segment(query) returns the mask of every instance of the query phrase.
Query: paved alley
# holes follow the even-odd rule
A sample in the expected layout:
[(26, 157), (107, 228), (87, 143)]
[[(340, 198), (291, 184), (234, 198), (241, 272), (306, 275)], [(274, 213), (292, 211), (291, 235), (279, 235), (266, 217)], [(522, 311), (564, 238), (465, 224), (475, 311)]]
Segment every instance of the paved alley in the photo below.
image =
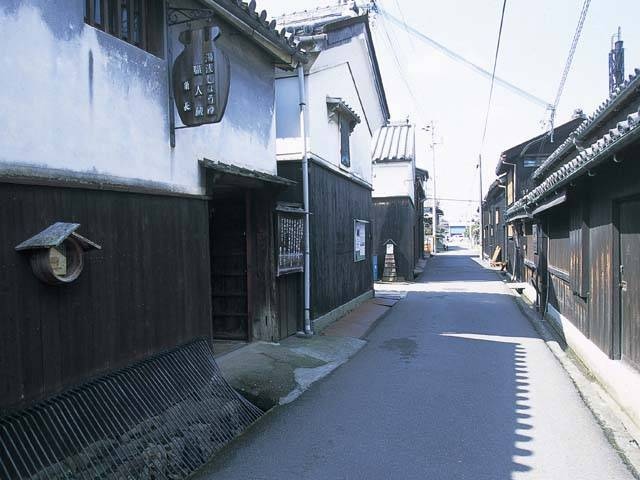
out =
[(205, 479), (318, 479), (435, 479), (540, 479), (621, 480), (633, 478), (609, 443), (588, 409), (584, 405), (567, 374), (519, 310), (497, 274), (478, 265), (469, 252), (460, 250), (443, 253), (430, 261), (420, 281), (406, 285), (407, 297), (396, 305), (368, 337), (368, 343), (353, 359), (310, 389), (295, 402), (271, 412), (221, 454), (196, 478)]

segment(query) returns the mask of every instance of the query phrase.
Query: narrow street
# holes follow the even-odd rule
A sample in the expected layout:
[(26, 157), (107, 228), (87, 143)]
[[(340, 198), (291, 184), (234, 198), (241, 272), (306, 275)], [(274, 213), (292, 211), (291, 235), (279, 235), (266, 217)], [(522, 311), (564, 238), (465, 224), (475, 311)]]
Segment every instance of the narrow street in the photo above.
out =
[(598, 479), (628, 479), (632, 478), (575, 389), (568, 376), (518, 308), (497, 275), (479, 266), (468, 251), (458, 250), (441, 254), (431, 261), (420, 281), (406, 286), (408, 294), (377, 326), (368, 338), (369, 342), (353, 359), (288, 406), (277, 408), (218, 456), (197, 478), (206, 479), (435, 479)]

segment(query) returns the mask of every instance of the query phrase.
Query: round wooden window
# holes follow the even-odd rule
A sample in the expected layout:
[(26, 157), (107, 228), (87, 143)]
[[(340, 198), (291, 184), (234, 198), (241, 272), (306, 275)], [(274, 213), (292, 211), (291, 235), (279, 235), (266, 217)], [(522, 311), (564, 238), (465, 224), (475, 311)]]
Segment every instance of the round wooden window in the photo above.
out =
[(69, 237), (58, 246), (42, 249), (34, 252), (31, 257), (31, 265), (34, 273), (39, 279), (48, 284), (55, 285), (67, 284), (76, 280), (82, 271), (83, 267), (83, 250), (80, 244), (74, 238)]

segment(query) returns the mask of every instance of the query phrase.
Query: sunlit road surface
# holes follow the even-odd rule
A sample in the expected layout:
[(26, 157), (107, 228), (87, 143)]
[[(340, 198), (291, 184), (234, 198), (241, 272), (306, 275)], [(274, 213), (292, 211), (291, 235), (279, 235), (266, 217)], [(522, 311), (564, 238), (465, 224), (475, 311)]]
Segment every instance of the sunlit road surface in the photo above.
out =
[(419, 282), (389, 287), (409, 293), (372, 332), (364, 349), (329, 377), (315, 385), (291, 405), (277, 408), (215, 459), (197, 478), (233, 480), (281, 479), (420, 479), (503, 479), (620, 480), (633, 478), (608, 442), (563, 369), (517, 307), (496, 273), (482, 268), (466, 250), (451, 250), (432, 259)]

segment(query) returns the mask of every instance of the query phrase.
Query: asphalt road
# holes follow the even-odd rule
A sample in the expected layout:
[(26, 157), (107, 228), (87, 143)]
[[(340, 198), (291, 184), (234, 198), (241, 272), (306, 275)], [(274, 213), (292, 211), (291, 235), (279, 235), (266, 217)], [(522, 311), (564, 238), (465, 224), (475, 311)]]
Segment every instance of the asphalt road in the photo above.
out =
[(405, 286), (409, 293), (370, 334), (368, 343), (353, 359), (306, 392), (293, 404), (275, 409), (215, 459), (198, 478), (232, 480), (299, 479), (417, 479), (535, 479), (620, 480), (633, 478), (608, 442), (563, 369), (517, 307), (495, 273), (482, 269), (465, 251), (449, 251), (430, 262), (420, 282)]

